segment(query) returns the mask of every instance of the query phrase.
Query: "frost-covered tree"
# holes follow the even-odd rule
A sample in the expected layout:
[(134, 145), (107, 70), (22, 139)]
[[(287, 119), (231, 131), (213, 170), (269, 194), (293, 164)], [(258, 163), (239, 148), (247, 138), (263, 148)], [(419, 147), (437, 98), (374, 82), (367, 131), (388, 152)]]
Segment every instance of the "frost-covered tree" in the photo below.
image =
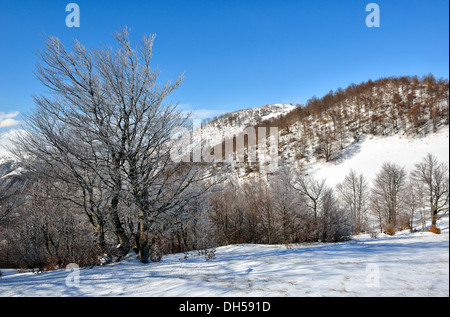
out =
[(426, 227), (425, 215), (424, 211), (425, 203), (425, 195), (424, 185), (420, 182), (415, 181), (413, 177), (410, 177), (407, 183), (405, 188), (403, 201), (405, 206), (405, 212), (408, 218), (408, 224), (412, 232), (414, 229), (414, 220), (417, 213), (421, 214), (420, 215), (420, 219), (422, 224), (422, 230), (425, 231)]
[[(27, 117), (27, 123), (30, 128), (29, 134), (19, 140), (18, 152), (23, 160), (46, 171), (49, 177), (76, 185), (82, 198), (85, 211), (100, 239), (107, 223), (111, 227), (116, 239), (120, 255), (126, 254), (133, 247), (142, 262), (149, 262), (149, 241), (154, 240), (152, 229), (159, 216), (171, 210), (178, 209), (205, 191), (209, 185), (204, 180), (209, 176), (198, 165), (173, 162), (170, 157), (171, 133), (175, 128), (186, 126), (187, 120), (177, 106), (165, 100), (181, 84), (183, 77), (162, 84), (158, 81), (159, 71), (151, 66), (154, 36), (144, 36), (138, 45), (132, 46), (128, 30), (124, 28), (114, 34), (116, 47), (100, 47), (89, 51), (76, 39), (70, 51), (66, 49), (59, 39), (52, 37), (44, 37), (45, 48), (39, 51), (36, 75), (49, 92), (35, 97), (35, 111)], [(193, 183), (203, 183), (193, 189)]]

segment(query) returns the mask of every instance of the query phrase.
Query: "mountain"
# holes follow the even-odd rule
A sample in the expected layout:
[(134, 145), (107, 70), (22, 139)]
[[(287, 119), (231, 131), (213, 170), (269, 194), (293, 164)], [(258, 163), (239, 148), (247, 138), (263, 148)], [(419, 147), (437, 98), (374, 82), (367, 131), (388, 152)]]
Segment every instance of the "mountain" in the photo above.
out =
[[(339, 88), (320, 98), (313, 97), (303, 105), (275, 104), (241, 110), (225, 114), (208, 122), (201, 127), (202, 146), (206, 144), (211, 147), (222, 144), (222, 156), (225, 151), (224, 140), (235, 137), (248, 128), (253, 128), (257, 135), (258, 128), (265, 127), (268, 132), (270, 127), (277, 127), (279, 132), (278, 149), (279, 163), (286, 164), (292, 168), (301, 169), (322, 178), (327, 177), (333, 185), (352, 167), (373, 175), (384, 161), (391, 160), (401, 163), (407, 160), (417, 162), (428, 152), (432, 152), (442, 160), (448, 161), (449, 91), (449, 84), (447, 80), (437, 80), (431, 75), (420, 77), (410, 76), (382, 78), (374, 81), (369, 80), (358, 85), (353, 84), (344, 89)], [(19, 166), (13, 163), (5, 147), (11, 144), (11, 140), (18, 131), (13, 130), (2, 134), (0, 141), (0, 174), (0, 178), (20, 172)], [(249, 162), (248, 137), (244, 141), (246, 162), (233, 164), (233, 175), (239, 179), (243, 179), (260, 176), (260, 167), (258, 162)], [(256, 152), (259, 158), (261, 151), (256, 145)], [(236, 140), (233, 140), (233, 150), (236, 151)]]
[(2, 133), (0, 129), (0, 160), (3, 159), (10, 159), (12, 156), (10, 152), (9, 153), (9, 149), (12, 145), (12, 142), (15, 137), (19, 132), (20, 134), (20, 130), (15, 130), (13, 129), (3, 132)]
[(224, 138), (235, 136), (243, 132), (248, 127), (252, 127), (268, 120), (281, 118), (287, 115), (297, 107), (289, 104), (274, 104), (272, 105), (265, 105), (260, 107), (241, 110), (225, 114), (217, 118), (205, 125), (201, 127), (201, 131), (202, 139), (206, 141), (211, 145), (215, 145), (223, 141)]
[[(355, 163), (361, 158), (361, 171), (378, 169), (385, 160), (392, 160), (402, 162), (405, 157), (418, 161), (429, 152), (434, 152), (441, 159), (448, 162), (449, 90), (448, 80), (437, 80), (431, 75), (420, 78), (416, 76), (383, 78), (375, 81), (370, 80), (357, 85), (353, 84), (346, 88), (330, 92), (322, 98), (313, 97), (304, 105), (275, 105), (257, 108), (252, 112), (247, 110), (228, 114), (211, 122), (203, 127), (204, 135), (212, 135), (212, 131), (219, 131), (221, 138), (216, 135), (213, 139), (217, 143), (238, 134), (248, 127), (255, 129), (277, 127), (279, 132), (278, 152), (279, 160), (293, 168), (301, 169), (321, 177), (329, 176), (328, 173), (334, 165), (340, 177), (352, 166), (359, 166)], [(259, 177), (259, 165), (248, 162), (235, 164), (235, 174), (239, 177)], [(281, 106), (282, 111), (277, 111), (276, 106)], [(369, 155), (371, 159), (363, 159), (365, 155)]]
[(15, 161), (12, 155), (8, 150), (12, 145), (13, 139), (18, 136), (16, 135), (22, 131), (20, 130), (10, 130), (1, 134), (0, 135), (0, 190), (2, 193), (6, 193), (10, 191), (14, 191), (14, 188), (25, 182), (26, 176), (22, 174), (24, 170), (19, 162)]

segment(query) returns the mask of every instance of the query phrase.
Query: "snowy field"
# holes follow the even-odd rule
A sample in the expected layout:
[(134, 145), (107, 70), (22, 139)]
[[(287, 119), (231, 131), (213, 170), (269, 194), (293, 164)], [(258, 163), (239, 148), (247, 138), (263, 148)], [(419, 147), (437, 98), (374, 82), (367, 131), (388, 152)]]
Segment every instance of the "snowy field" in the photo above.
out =
[(449, 231), (447, 218), (439, 223), (443, 234), (400, 232), (392, 237), (381, 234), (374, 240), (365, 234), (345, 243), (297, 245), (286, 246), (256, 245), (234, 245), (217, 248), (215, 259), (206, 261), (204, 256), (191, 252), (185, 260), (185, 254), (167, 255), (159, 263), (141, 264), (132, 253), (122, 262), (100, 267), (53, 271), (39, 274), (25, 273), (20, 274), (15, 270), (3, 270), (3, 276), (0, 282), (0, 296), (83, 296), (220, 297), (292, 297), (325, 296), (335, 297), (374, 296), (387, 297), (400, 296), (449, 297)]

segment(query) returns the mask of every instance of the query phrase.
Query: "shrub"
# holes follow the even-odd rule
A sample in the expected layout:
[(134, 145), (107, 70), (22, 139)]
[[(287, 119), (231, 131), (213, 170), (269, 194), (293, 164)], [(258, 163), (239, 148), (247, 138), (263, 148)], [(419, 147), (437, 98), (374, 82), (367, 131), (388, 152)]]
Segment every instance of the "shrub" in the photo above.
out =
[(386, 232), (384, 233), (391, 236), (395, 235), (396, 231), (395, 228), (391, 227), (387, 227), (384, 232)]
[(441, 229), (437, 228), (436, 226), (432, 226), (428, 231), (429, 232), (431, 232), (435, 234), (441, 234)]
[(211, 248), (213, 249), (205, 250), (205, 257), (206, 261), (208, 261), (214, 259), (216, 254), (216, 250), (215, 248)]
[(400, 230), (409, 230), (407, 229), (411, 230), (412, 228), (409, 222), (405, 222), (401, 225)]

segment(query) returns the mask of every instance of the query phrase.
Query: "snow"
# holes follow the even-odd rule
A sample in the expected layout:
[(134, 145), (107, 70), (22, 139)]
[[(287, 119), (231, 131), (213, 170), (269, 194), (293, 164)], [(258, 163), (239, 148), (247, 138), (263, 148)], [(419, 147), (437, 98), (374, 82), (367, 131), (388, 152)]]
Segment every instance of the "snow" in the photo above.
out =
[(261, 121), (264, 121), (269, 119), (276, 118), (282, 115), (284, 115), (292, 111), (296, 108), (296, 106), (289, 104), (274, 104), (270, 106), (276, 109), (276, 110), (266, 115), (262, 116)]
[(420, 138), (416, 137), (396, 135), (385, 137), (364, 137), (360, 141), (349, 146), (344, 153), (342, 157), (335, 162), (314, 162), (309, 165), (311, 174), (320, 179), (326, 179), (330, 186), (335, 186), (337, 183), (342, 182), (351, 169), (366, 176), (369, 181), (373, 180), (376, 174), (380, 171), (381, 167), (384, 162), (392, 162), (404, 167), (408, 173), (413, 170), (415, 164), (420, 162), (425, 157), (427, 153), (431, 153), (437, 157), (439, 161), (449, 163), (449, 127), (445, 126), (435, 133)]
[[(251, 128), (255, 125), (266, 120), (282, 116), (294, 110), (297, 107), (289, 104), (274, 104), (270, 105), (265, 105), (260, 107), (241, 110), (226, 114), (194, 131), (193, 136), (193, 143), (194, 153), (200, 150), (205, 152), (202, 157), (206, 162), (208, 158), (205, 155), (209, 147), (213, 147), (218, 145), (218, 152), (222, 151), (222, 142), (226, 139), (234, 138), (232, 136), (239, 136), (247, 128)], [(216, 160), (218, 156), (221, 161), (221, 155), (217, 155)]]
[(447, 217), (439, 222), (442, 234), (403, 231), (393, 236), (380, 235), (375, 240), (367, 235), (356, 236), (352, 241), (332, 244), (318, 243), (302, 245), (233, 245), (217, 248), (215, 258), (206, 262), (205, 257), (194, 252), (189, 253), (185, 260), (185, 254), (165, 255), (159, 263), (141, 264), (132, 252), (121, 262), (99, 267), (52, 271), (38, 274), (26, 273), (19, 274), (16, 270), (3, 270), (3, 277), (0, 281), (0, 296), (108, 296), (197, 297), (213, 296), (224, 297), (246, 297), (361, 296), (376, 296), (391, 297), (398, 296), (449, 297), (449, 230)]
[(13, 147), (13, 140), (20, 134), (24, 133), (24, 130), (18, 129), (12, 129), (4, 132), (0, 131), (0, 164), (5, 160), (10, 158), (12, 156), (9, 150), (9, 149)]

